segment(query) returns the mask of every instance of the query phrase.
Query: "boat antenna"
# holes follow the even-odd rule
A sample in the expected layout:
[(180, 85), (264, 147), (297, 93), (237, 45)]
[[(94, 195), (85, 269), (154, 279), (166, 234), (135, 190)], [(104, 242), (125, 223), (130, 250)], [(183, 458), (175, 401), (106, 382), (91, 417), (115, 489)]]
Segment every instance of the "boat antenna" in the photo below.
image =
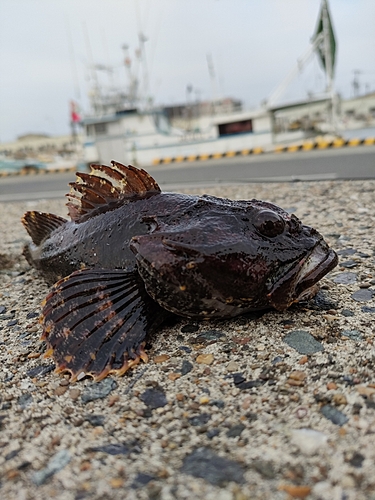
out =
[(82, 23), (82, 27), (84, 35), (87, 55), (89, 63), (90, 72), (91, 79), (93, 83), (93, 88), (90, 96), (91, 104), (95, 113), (98, 114), (102, 112), (102, 108), (101, 95), (98, 77), (97, 76), (96, 69), (94, 64), (91, 46), (89, 35), (87, 28), (86, 22), (84, 20)]
[(214, 67), (212, 55), (211, 53), (207, 53), (206, 57), (207, 61), (207, 63), (210, 79), (211, 84), (212, 100), (212, 114), (215, 115), (216, 113), (216, 106), (218, 99), (218, 92), (216, 75)]
[(77, 68), (75, 55), (74, 50), (74, 45), (72, 39), (72, 34), (70, 26), (69, 19), (67, 14), (65, 14), (65, 22), (66, 30), (68, 41), (69, 52), (70, 62), (72, 74), (74, 85), (74, 90), (75, 96), (79, 101), (81, 98), (81, 96)]

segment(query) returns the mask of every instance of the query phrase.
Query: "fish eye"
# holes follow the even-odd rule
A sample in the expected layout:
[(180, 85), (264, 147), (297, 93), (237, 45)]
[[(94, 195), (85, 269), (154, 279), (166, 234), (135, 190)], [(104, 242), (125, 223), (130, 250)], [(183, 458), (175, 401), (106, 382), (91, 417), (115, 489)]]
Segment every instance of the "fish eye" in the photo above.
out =
[(284, 231), (285, 225), (285, 221), (281, 216), (274, 212), (270, 210), (264, 210), (259, 212), (254, 222), (254, 226), (260, 234), (270, 237), (274, 237), (280, 234)]

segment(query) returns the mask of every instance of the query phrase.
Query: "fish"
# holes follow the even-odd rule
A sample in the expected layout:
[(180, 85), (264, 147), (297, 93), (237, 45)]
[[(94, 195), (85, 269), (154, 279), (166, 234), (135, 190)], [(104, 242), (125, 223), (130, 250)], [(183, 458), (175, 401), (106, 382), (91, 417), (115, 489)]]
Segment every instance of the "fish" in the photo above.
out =
[(182, 317), (196, 320), (227, 319), (254, 311), (272, 309), (283, 311), (312, 294), (319, 280), (337, 265), (338, 257), (317, 230), (302, 223), (296, 216), (269, 202), (254, 199), (237, 201), (206, 195), (200, 196), (163, 192), (152, 176), (142, 169), (112, 161), (110, 165), (91, 165), (91, 172), (78, 172), (67, 196), (69, 220), (53, 214), (31, 211), (25, 212), (22, 222), (32, 241), (23, 248), (26, 259), (52, 286), (42, 305), (41, 321), (43, 328), (42, 338), (47, 344), (46, 356), (53, 356), (57, 372), (70, 372), (72, 382), (87, 375), (98, 381), (110, 374), (123, 375), (142, 360), (147, 362), (146, 343), (169, 317)]

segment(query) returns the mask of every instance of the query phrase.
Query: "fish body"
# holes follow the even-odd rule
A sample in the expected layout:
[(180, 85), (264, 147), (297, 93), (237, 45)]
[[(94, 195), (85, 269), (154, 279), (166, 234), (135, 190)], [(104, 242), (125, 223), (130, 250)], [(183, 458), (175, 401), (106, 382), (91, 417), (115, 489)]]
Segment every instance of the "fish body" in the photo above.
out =
[(74, 379), (82, 372), (99, 379), (111, 372), (122, 374), (141, 357), (145, 358), (143, 343), (146, 336), (155, 331), (168, 314), (199, 319), (233, 317), (251, 311), (269, 308), (284, 310), (305, 295), (315, 283), (337, 264), (337, 256), (315, 229), (301, 223), (297, 217), (270, 203), (257, 200), (235, 201), (208, 196), (194, 196), (161, 192), (155, 181), (144, 171), (112, 162), (112, 167), (93, 166), (91, 174), (78, 174), (77, 181), (71, 184), (68, 205), (72, 221), (67, 221), (54, 215), (28, 211), (23, 221), (34, 242), (24, 251), (29, 263), (38, 268), (50, 284), (59, 280), (47, 298), (43, 311), (45, 339), (53, 352), (59, 369), (70, 371)]

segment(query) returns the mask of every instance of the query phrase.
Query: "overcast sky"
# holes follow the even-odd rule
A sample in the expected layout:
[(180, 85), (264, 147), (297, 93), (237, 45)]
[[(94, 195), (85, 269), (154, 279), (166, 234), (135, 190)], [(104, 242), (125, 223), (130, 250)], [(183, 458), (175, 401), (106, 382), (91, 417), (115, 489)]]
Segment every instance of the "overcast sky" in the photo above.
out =
[[(113, 66), (113, 82), (126, 88), (127, 82), (122, 45), (127, 44), (135, 71), (135, 51), (138, 46), (138, 33), (142, 32), (148, 39), (145, 43), (145, 59), (149, 85), (141, 87), (144, 95), (151, 96), (157, 104), (183, 103), (186, 98), (188, 85), (192, 86), (191, 97), (205, 100), (217, 96), (229, 96), (242, 99), (247, 108), (256, 107), (271, 94), (308, 48), (315, 29), (321, 0), (0, 0), (0, 142), (13, 141), (19, 134), (42, 132), (54, 135), (69, 133), (69, 101), (74, 98), (85, 112), (89, 110), (87, 94), (92, 83), (91, 62)], [(345, 98), (352, 95), (353, 70), (359, 70), (360, 89), (375, 91), (375, 0), (330, 0), (329, 4), (338, 46), (335, 87)], [(322, 90), (326, 84), (316, 56), (299, 78), (288, 88), (281, 101), (288, 101), (306, 97), (307, 93)], [(215, 77), (214, 83), (210, 79), (206, 54), (211, 54)], [(109, 73), (101, 71), (99, 76), (102, 86), (110, 82)]]

